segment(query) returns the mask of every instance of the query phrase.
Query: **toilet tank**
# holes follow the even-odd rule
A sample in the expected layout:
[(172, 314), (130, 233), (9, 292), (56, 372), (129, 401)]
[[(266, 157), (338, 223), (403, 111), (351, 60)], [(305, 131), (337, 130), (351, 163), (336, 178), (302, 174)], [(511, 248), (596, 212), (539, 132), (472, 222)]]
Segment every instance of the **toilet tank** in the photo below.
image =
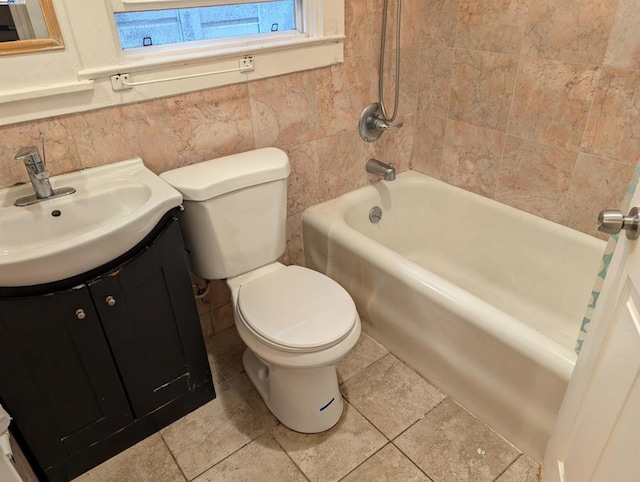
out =
[(184, 197), (184, 210), (180, 223), (186, 247), (194, 274), (207, 279), (224, 279), (242, 274), (275, 261), (284, 253), (286, 244), (287, 180), (290, 169), (287, 154), (277, 148), (264, 148), (207, 161), (162, 173), (161, 177), (179, 191)]

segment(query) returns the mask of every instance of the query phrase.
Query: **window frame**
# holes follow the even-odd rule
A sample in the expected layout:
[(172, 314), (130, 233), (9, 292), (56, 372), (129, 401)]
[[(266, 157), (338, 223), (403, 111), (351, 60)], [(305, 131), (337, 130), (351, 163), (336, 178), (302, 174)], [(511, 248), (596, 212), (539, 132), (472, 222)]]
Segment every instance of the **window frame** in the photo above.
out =
[[(175, 43), (153, 46), (132, 48), (126, 49), (122, 48), (124, 56), (133, 60), (144, 58), (150, 55), (161, 56), (166, 52), (190, 51), (194, 48), (209, 49), (213, 48), (221, 50), (238, 47), (243, 45), (248, 47), (254, 45), (267, 44), (293, 38), (307, 38), (311, 36), (307, 31), (308, 27), (313, 22), (308, 17), (309, 9), (305, 8), (305, 0), (293, 0), (296, 15), (295, 24), (299, 27), (297, 31), (268, 32), (241, 36)], [(147, 6), (147, 8), (137, 8), (118, 9), (113, 4), (122, 4), (121, 0), (111, 0), (113, 14), (118, 13), (143, 12), (147, 11), (220, 6), (253, 3), (268, 3), (276, 0), (221, 0), (197, 1), (195, 6), (189, 1), (178, 2), (171, 0), (161, 0), (134, 4)], [(119, 33), (116, 26), (116, 32), (119, 40)], [(154, 8), (148, 8), (150, 4)]]
[[(156, 9), (160, 6), (167, 8), (222, 5), (238, 3), (249, 3), (269, 0), (106, 0), (105, 7), (109, 21), (108, 29), (111, 34), (111, 58), (101, 66), (89, 67), (79, 70), (78, 75), (79, 80), (94, 80), (126, 71), (133, 74), (155, 71), (160, 75), (165, 71), (177, 65), (192, 66), (205, 61), (220, 64), (221, 70), (230, 66), (230, 61), (251, 55), (256, 61), (256, 71), (260, 68), (260, 54), (267, 53), (282, 52), (285, 57), (283, 64), (287, 64), (286, 54), (321, 45), (333, 45), (339, 48), (339, 52), (335, 49), (332, 60), (327, 60), (325, 55), (308, 68), (316, 68), (343, 61), (344, 23), (344, 0), (296, 0), (300, 6), (297, 10), (301, 16), (302, 32), (280, 32), (278, 36), (270, 33), (225, 39), (215, 39), (168, 45), (145, 47), (122, 50), (113, 13), (117, 11), (139, 11)], [(81, 58), (95, 57), (95, 52), (89, 52), (91, 45), (79, 44)], [(285, 68), (279, 73), (284, 74), (295, 70)], [(223, 85), (236, 82), (231, 81), (214, 84)], [(247, 81), (257, 76), (249, 74)], [(265, 76), (279, 75), (276, 73)]]

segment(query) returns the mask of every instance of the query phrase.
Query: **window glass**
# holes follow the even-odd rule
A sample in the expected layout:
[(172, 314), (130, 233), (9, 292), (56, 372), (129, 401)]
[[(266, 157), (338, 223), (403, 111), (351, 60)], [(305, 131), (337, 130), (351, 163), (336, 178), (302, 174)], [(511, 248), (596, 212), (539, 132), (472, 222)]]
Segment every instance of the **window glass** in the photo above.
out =
[(137, 12), (119, 12), (114, 14), (122, 48), (128, 49), (154, 45), (163, 45), (202, 40), (226, 38), (273, 32), (296, 31), (296, 23), (295, 0), (279, 0), (273, 1), (192, 8), (156, 10)]

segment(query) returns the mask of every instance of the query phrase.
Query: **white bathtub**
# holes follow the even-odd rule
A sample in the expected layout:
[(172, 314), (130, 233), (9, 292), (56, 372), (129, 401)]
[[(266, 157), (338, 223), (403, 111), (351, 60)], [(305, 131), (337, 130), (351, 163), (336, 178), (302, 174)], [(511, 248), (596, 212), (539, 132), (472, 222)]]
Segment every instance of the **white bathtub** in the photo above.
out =
[[(363, 328), (401, 359), (534, 459), (540, 462), (576, 358), (573, 349), (605, 246), (603, 241), (411, 171), (399, 175), (395, 181), (376, 183), (306, 210), (302, 223), (306, 265), (335, 279), (353, 296), (364, 322)], [(369, 210), (376, 205), (382, 208), (382, 220), (376, 225), (369, 221)]]

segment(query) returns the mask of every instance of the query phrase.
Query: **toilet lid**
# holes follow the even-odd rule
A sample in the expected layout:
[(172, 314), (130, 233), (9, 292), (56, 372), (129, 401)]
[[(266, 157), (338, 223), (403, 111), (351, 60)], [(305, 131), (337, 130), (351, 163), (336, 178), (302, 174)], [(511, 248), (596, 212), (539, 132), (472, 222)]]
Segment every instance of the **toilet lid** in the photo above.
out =
[(240, 314), (248, 326), (269, 342), (289, 348), (307, 350), (313, 349), (318, 350), (335, 344), (341, 341), (350, 333), (356, 321), (357, 314), (354, 302), (346, 291), (333, 280), (315, 271), (297, 266), (288, 266), (241, 285), (238, 296), (238, 306)]

